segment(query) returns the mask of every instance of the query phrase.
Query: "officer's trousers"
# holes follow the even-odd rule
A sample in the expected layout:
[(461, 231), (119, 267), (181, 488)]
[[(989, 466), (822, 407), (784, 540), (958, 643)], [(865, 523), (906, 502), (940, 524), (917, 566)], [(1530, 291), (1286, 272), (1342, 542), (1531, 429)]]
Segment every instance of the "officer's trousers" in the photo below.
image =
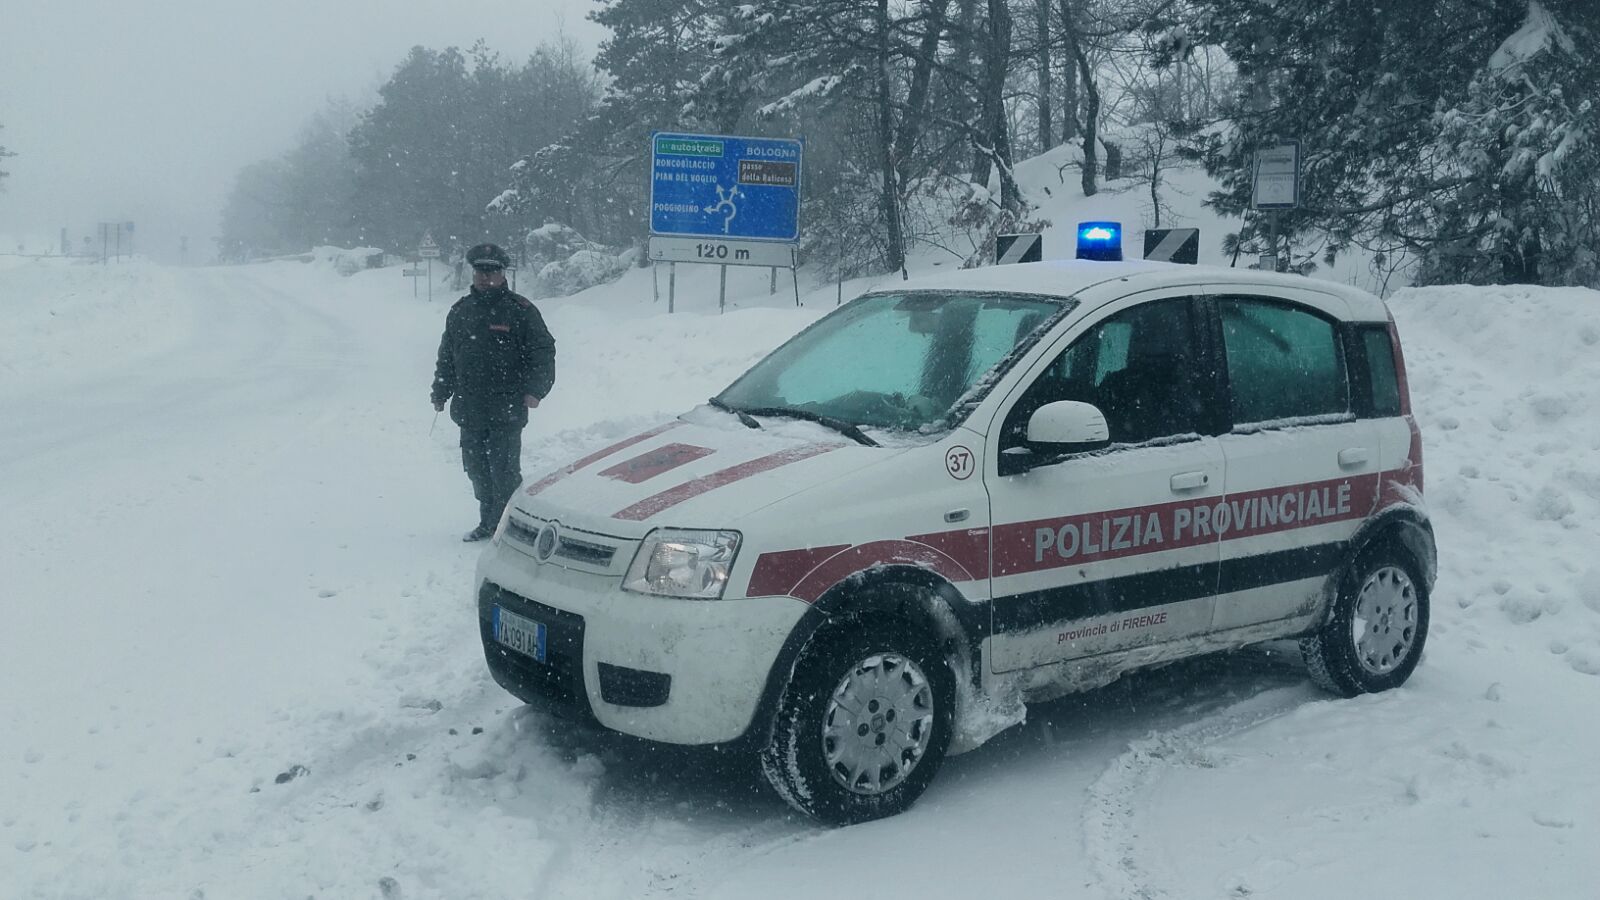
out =
[(464, 429), (460, 430), (463, 466), (471, 482), (480, 507), (480, 524), (492, 528), (496, 526), (507, 503), (521, 482), (520, 461), (521, 426)]

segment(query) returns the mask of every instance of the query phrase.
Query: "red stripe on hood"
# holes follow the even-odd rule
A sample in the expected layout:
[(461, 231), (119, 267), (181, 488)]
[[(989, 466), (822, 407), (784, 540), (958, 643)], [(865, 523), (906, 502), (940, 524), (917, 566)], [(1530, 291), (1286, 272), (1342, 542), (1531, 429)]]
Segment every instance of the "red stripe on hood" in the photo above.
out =
[(637, 484), (714, 453), (714, 449), (679, 443), (672, 443), (626, 460), (598, 473), (602, 477)]
[(650, 439), (682, 424), (676, 420), (624, 440), (597, 451), (547, 475), (526, 489), (525, 493), (530, 496), (535, 495), (567, 476), (615, 453)]
[(838, 448), (842, 444), (808, 444), (754, 459), (689, 481), (640, 501), (614, 514), (612, 518), (639, 521), (712, 490), (757, 474), (819, 455)]

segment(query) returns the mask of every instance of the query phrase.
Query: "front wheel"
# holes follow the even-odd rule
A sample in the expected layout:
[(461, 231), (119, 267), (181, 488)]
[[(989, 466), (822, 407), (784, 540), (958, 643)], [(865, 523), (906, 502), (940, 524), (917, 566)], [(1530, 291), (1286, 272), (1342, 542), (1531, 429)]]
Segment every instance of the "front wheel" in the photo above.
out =
[(807, 647), (781, 700), (770, 741), (761, 753), (762, 768), (769, 782), (794, 808), (829, 824), (846, 825), (897, 814), (910, 807), (928, 786), (941, 764), (950, 740), (954, 686), (952, 673), (932, 641), (903, 622), (871, 622), (856, 630), (819, 632)]
[(1343, 575), (1333, 609), (1322, 627), (1301, 641), (1302, 652), (1313, 680), (1324, 689), (1348, 697), (1391, 689), (1404, 683), (1418, 664), (1426, 638), (1429, 619), (1429, 600), (1426, 586), (1410, 558), (1385, 544), (1363, 550)]

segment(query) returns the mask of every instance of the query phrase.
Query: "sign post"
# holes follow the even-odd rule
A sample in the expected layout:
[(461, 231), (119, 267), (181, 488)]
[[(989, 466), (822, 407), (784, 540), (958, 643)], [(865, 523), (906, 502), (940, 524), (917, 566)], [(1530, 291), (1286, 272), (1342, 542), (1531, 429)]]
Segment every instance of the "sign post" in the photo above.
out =
[(414, 266), (404, 268), (402, 271), (403, 276), (412, 279), (413, 285), (413, 293), (414, 299), (417, 295), (416, 279), (426, 277), (424, 269)]
[(440, 248), (433, 240), (430, 232), (425, 234), (418, 248), (418, 255), (425, 260), (427, 265), (428, 297), (428, 302), (432, 302), (432, 284), (433, 280), (431, 269), (432, 260), (440, 256)]
[(1277, 251), (1278, 211), (1300, 207), (1300, 146), (1298, 141), (1286, 141), (1256, 151), (1253, 183), (1252, 206), (1259, 211), (1267, 210), (1269, 218), (1269, 251), (1261, 256), (1260, 265), (1272, 271), (1281, 271)]
[[(707, 263), (722, 266), (720, 308), (725, 306), (726, 265), (735, 265), (795, 268), (799, 236), (799, 210), (803, 148), (799, 140), (658, 132), (652, 135), (649, 257), (654, 261)], [(674, 278), (669, 275), (669, 313), (673, 307)], [(796, 274), (796, 306), (800, 304)]]

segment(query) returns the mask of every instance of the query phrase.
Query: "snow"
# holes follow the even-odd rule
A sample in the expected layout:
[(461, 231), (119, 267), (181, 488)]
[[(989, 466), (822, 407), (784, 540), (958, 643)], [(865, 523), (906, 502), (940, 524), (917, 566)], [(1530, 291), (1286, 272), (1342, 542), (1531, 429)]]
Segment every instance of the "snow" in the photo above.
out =
[(1573, 53), (1575, 46), (1573, 40), (1543, 5), (1535, 0), (1530, 0), (1526, 19), (1522, 27), (1506, 39), (1490, 57), (1488, 68), (1496, 72), (1520, 65), (1554, 46), (1568, 53)]
[[(1594, 847), (1600, 844), (1600, 723), (1600, 293), (1523, 287), (1402, 289), (1392, 297), (1424, 443), (1441, 567), (1426, 658), (1404, 690), (1349, 701), (1313, 689), (1290, 646), (1272, 645), (1168, 667), (1028, 710), (1027, 722), (948, 762), (921, 803), (898, 818), (831, 832), (793, 815), (745, 765), (598, 735), (517, 703), (491, 682), (481, 661), (470, 582), (476, 549), (456, 540), (476, 514), (448, 421), (434, 427), (426, 393), (446, 300), (426, 303), (394, 267), (336, 274), (337, 253), (324, 261), (206, 269), (9, 259), (0, 269), (0, 898), (369, 898), (809, 897), (856, 894), (865, 882), (885, 896), (1329, 898), (1371, 894), (1463, 898), (1594, 896)], [(729, 268), (729, 312), (717, 315), (717, 270), (679, 265), (674, 316), (642, 268), (574, 297), (539, 301), (561, 348), (559, 381), (524, 436), (524, 473), (531, 478), (705, 401), (777, 344), (833, 307), (834, 285), (802, 279), (804, 307), (768, 291), (766, 270)], [(1053, 213), (1063, 236), (1077, 217), (1139, 219), (1137, 192), (1103, 195), (1081, 216), (1062, 199)], [(955, 268), (948, 255), (915, 258), (920, 274)], [(1047, 232), (1047, 256), (1071, 255)], [(894, 279), (846, 284), (852, 295)]]

